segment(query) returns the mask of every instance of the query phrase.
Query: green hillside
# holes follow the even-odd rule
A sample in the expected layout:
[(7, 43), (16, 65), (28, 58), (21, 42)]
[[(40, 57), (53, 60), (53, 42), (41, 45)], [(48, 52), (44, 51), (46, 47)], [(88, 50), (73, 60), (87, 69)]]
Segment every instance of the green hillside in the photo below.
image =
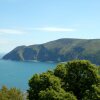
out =
[(20, 46), (16, 48), (4, 56), (3, 59), (10, 60), (26, 61), (26, 60), (30, 61), (29, 60), (48, 61), (62, 62), (71, 60), (76, 59), (84, 59), (89, 60), (96, 64), (100, 64), (100, 39), (68, 39), (64, 38), (66, 39), (61, 39), (57, 40), (42, 44), (37, 45), (25, 46)]

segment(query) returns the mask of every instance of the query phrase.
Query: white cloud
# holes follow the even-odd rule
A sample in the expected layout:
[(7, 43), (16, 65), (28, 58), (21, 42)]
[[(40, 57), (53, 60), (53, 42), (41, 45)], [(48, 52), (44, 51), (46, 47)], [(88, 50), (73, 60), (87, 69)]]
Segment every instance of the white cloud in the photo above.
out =
[(27, 33), (21, 30), (8, 29), (0, 29), (0, 34), (22, 34)]
[(72, 32), (77, 30), (70, 28), (62, 28), (50, 27), (43, 27), (41, 28), (34, 28), (32, 29), (38, 31), (42, 31), (55, 32)]
[(71, 28), (63, 28), (49, 27), (41, 27), (39, 28), (33, 28), (19, 29), (21, 30), (17, 29), (0, 29), (0, 34), (6, 34), (7, 36), (7, 34), (11, 35), (9, 34), (14, 35), (22, 35), (20, 34), (24, 35), (22, 34), (32, 33), (34, 31), (40, 31), (53, 32), (72, 32), (77, 31), (75, 29)]

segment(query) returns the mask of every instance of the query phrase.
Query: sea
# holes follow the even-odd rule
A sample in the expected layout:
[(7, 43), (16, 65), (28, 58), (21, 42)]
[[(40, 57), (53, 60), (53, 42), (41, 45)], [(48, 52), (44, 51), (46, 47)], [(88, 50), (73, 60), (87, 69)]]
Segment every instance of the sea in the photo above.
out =
[[(30, 61), (30, 62), (28, 61), (24, 62), (12, 61), (8, 60), (4, 60), (0, 59), (0, 88), (3, 86), (7, 86), (8, 88), (12, 88), (14, 87), (20, 89), (22, 91), (26, 91), (29, 87), (28, 88), (28, 83), (31, 78), (34, 74), (39, 74), (45, 72), (49, 70), (52, 70), (56, 67), (57, 63), (51, 62), (42, 62)], [(1, 55), (0, 57), (2, 57)]]

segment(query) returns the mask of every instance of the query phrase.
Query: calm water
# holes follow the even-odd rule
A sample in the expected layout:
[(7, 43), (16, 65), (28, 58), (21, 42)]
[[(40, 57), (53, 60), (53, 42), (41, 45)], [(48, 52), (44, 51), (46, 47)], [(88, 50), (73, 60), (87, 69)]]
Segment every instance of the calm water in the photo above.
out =
[(45, 71), (54, 69), (56, 65), (55, 63), (39, 62), (20, 62), (10, 61), (0, 60), (0, 87), (3, 85), (5, 85), (10, 88), (11, 87), (16, 87), (22, 90), (23, 91), (27, 90), (28, 86), (28, 81), (32, 76), (32, 75), (36, 73), (40, 73), (45, 72)]

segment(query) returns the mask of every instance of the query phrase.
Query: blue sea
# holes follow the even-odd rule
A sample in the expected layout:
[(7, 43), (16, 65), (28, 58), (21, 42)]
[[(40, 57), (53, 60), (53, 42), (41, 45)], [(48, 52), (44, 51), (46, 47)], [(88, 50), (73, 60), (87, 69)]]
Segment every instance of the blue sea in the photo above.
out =
[(8, 88), (15, 87), (23, 91), (26, 91), (28, 88), (28, 81), (33, 75), (37, 73), (41, 73), (46, 71), (48, 70), (52, 70), (56, 67), (56, 63), (44, 62), (20, 62), (12, 61), (0, 60), (0, 88), (4, 85), (8, 87)]

